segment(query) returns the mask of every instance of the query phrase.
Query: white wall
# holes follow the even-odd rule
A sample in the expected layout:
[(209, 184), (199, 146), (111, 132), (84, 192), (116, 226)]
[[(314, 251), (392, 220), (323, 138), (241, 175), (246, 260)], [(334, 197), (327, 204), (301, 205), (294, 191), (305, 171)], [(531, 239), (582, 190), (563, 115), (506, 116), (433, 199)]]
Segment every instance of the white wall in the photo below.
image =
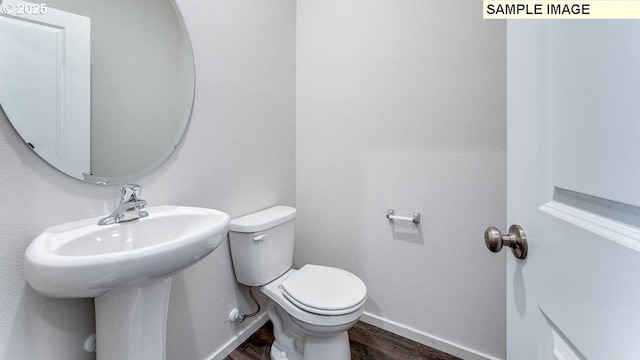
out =
[[(196, 98), (191, 122), (181, 146), (161, 168), (139, 182), (143, 188), (143, 196), (150, 205), (170, 204), (211, 207), (225, 211), (234, 217), (276, 204), (294, 205), (295, 101), (295, 0), (283, 0), (266, 2), (257, 0), (178, 1), (192, 40), (196, 65)], [(92, 300), (54, 300), (37, 295), (25, 282), (23, 274), (23, 252), (27, 245), (40, 231), (49, 226), (88, 217), (108, 214), (116, 204), (117, 188), (86, 184), (61, 174), (39, 159), (20, 139), (4, 116), (0, 115), (0, 287), (0, 359), (39, 360), (65, 360), (92, 359), (95, 355), (82, 352), (84, 337), (94, 332)], [(211, 256), (174, 278), (168, 321), (168, 360), (199, 360), (208, 358), (243, 328), (225, 323), (229, 311), (238, 305), (243, 313), (249, 310), (245, 289), (237, 288), (232, 270), (228, 246), (225, 241)]]
[[(492, 226), (506, 227), (506, 120), (505, 22), (483, 20), (480, 1), (369, 0), (306, 0), (298, 2), (297, 23), (296, 205), (298, 209), (296, 255), (298, 264), (317, 263), (346, 268), (361, 277), (368, 286), (367, 320), (466, 358), (505, 358), (505, 254), (489, 253), (482, 240), (485, 227)], [(414, 211), (422, 212), (422, 222), (417, 229), (403, 224), (390, 224), (385, 218), (386, 208), (394, 208), (399, 215), (409, 215)]]

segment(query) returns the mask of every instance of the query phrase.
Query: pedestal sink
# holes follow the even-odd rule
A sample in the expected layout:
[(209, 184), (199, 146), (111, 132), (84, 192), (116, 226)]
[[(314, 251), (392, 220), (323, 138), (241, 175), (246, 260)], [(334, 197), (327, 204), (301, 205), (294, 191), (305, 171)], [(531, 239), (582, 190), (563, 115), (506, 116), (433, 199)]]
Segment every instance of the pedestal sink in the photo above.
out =
[(97, 360), (165, 360), (166, 321), (171, 282), (171, 276), (194, 264), (212, 252), (223, 240), (228, 230), (229, 216), (223, 212), (210, 209), (190, 207), (158, 206), (145, 209), (150, 215), (141, 219), (117, 224), (97, 226), (98, 218), (84, 220), (56, 226), (44, 230), (28, 247), (25, 253), (25, 270), (27, 281), (36, 291), (45, 296), (61, 298), (95, 298), (97, 351)]

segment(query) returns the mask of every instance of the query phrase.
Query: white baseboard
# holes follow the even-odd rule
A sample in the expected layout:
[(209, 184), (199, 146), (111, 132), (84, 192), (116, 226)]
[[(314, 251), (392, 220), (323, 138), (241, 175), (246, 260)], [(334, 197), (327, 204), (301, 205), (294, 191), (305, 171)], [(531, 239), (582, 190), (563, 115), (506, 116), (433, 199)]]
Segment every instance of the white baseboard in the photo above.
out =
[(268, 321), (268, 317), (265, 311), (263, 313), (257, 316), (243, 331), (239, 333), (231, 339), (224, 345), (209, 357), (207, 360), (222, 360), (252, 335), (263, 325)]
[(364, 322), (380, 328), (403, 337), (458, 357), (467, 360), (501, 360), (501, 359), (487, 355), (432, 335), (423, 332), (384, 318), (365, 312), (362, 316), (360, 320)]
[[(359, 320), (403, 337), (458, 357), (467, 360), (503, 360), (482, 353), (444, 339), (423, 332), (373, 314), (365, 312)], [(222, 360), (246, 340), (268, 321), (268, 317), (266, 313), (262, 313), (246, 328), (231, 339), (208, 358), (205, 360)]]

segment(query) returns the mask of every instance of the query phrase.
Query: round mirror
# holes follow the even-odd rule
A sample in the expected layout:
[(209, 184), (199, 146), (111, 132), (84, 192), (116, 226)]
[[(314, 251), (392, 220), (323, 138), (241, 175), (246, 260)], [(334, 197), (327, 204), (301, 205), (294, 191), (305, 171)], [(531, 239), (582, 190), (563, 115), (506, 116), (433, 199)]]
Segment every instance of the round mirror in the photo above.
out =
[(173, 0), (49, 0), (39, 3), (16, 0), (3, 0), (0, 7), (0, 106), (16, 130), (32, 150), (59, 170), (75, 178), (94, 183), (119, 184), (132, 181), (149, 173), (168, 158), (181, 139), (190, 116), (194, 94), (194, 64), (190, 41), (178, 9)]

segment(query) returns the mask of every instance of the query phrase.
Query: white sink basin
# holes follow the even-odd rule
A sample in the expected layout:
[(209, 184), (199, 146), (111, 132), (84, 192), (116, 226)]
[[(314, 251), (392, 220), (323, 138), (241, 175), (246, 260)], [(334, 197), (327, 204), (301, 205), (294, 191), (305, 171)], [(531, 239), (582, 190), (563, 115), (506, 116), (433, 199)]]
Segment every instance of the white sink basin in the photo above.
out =
[(25, 253), (25, 272), (28, 283), (38, 292), (48, 297), (79, 298), (96, 298), (97, 360), (112, 359), (123, 360), (132, 359), (164, 359), (164, 342), (168, 302), (172, 275), (194, 264), (212, 252), (226, 236), (230, 217), (225, 213), (217, 210), (190, 207), (158, 206), (145, 209), (150, 215), (137, 220), (110, 225), (97, 225), (99, 218), (88, 219), (56, 226), (44, 230), (28, 247)]
[(97, 225), (98, 218), (83, 220), (47, 228), (28, 247), (25, 254), (25, 269), (27, 280), (34, 289), (44, 295), (52, 297), (97, 297), (114, 288), (132, 286), (140, 286), (147, 282), (171, 275), (195, 263), (215, 249), (226, 235), (230, 217), (225, 212), (201, 208), (160, 206), (148, 208), (149, 216), (141, 219), (110, 225)]

